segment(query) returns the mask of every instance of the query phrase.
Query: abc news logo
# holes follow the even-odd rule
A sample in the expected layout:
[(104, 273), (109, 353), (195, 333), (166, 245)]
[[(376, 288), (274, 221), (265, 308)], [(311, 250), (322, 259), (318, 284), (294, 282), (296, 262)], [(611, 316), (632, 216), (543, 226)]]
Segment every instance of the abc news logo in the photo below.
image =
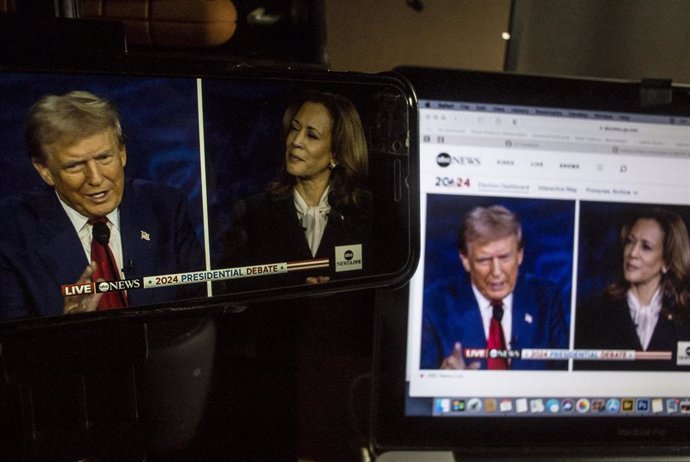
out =
[(84, 283), (64, 285), (61, 290), (63, 296), (85, 295), (97, 293), (102, 293), (114, 291), (119, 291), (133, 289), (138, 289), (143, 287), (141, 279), (125, 279), (127, 280), (111, 281), (103, 281), (92, 283)]
[(335, 272), (359, 270), (363, 269), (363, 263), (362, 244), (352, 244), (354, 245), (338, 246), (335, 249)]
[(681, 365), (685, 366), (690, 365), (690, 342), (686, 341), (679, 341), (677, 344), (677, 350), (676, 361), (677, 365)]
[(344, 251), (342, 255), (342, 259), (336, 263), (338, 266), (357, 265), (361, 265), (361, 259), (355, 260), (355, 252), (349, 249)]
[(136, 289), (141, 288), (141, 279), (131, 279), (129, 280), (109, 281), (111, 282), (104, 281), (96, 283), (97, 285), (97, 292), (101, 293), (105, 292), (126, 290), (131, 289)]
[(452, 165), (473, 166), (481, 166), (481, 161), (479, 157), (461, 156), (452, 156), (448, 153), (442, 152), (437, 155), (436, 159), (437, 165), (444, 168)]

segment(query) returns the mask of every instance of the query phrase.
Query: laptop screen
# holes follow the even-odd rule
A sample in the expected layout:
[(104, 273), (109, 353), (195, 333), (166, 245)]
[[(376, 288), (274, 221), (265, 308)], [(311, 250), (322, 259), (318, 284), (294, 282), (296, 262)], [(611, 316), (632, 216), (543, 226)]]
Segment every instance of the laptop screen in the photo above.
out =
[[(418, 73), (410, 72), (420, 100), (420, 194), (421, 250), (419, 266), (400, 304), (407, 304), (405, 380), (404, 419), (419, 434), (401, 445), (457, 448), (478, 432), (475, 422), (504, 436), (499, 446), (522, 432), (517, 421), (557, 434), (563, 422), (571, 429), (590, 421), (625, 423), (611, 430), (620, 438), (648, 431), (624, 425), (660, 417), (673, 426), (688, 426), (690, 414), (690, 192), (690, 115), (626, 107), (620, 111), (589, 89), (588, 99), (576, 99), (593, 82), (570, 82), (501, 76), (461, 73)], [(441, 433), (420, 435), (419, 428), (432, 429), (445, 425)], [(557, 442), (544, 434), (532, 441)], [(472, 444), (490, 441), (482, 434)], [(605, 440), (605, 431), (594, 439)], [(379, 350), (387, 348), (379, 338)], [(389, 418), (379, 415), (379, 424)]]

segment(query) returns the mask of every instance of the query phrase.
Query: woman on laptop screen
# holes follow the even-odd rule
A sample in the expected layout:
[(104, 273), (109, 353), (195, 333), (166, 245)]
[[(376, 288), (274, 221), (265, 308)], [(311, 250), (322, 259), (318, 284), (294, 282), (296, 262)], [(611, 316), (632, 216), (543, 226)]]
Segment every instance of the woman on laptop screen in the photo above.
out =
[(582, 305), (578, 313), (576, 348), (598, 349), (633, 350), (637, 352), (665, 352), (669, 357), (665, 359), (636, 361), (606, 361), (588, 362), (578, 366), (582, 368), (634, 370), (632, 369), (674, 369), (678, 367), (676, 359), (679, 342), (690, 340), (690, 245), (687, 229), (681, 217), (670, 211), (657, 208), (633, 216), (620, 230), (622, 257), (618, 280), (608, 286), (600, 300)]

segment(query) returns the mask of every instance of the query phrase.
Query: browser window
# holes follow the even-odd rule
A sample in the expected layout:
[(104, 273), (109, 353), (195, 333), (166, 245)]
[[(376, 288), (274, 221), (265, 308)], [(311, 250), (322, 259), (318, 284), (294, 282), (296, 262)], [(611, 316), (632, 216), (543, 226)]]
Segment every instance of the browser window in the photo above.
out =
[[(421, 256), (419, 267), (410, 284), (407, 355), (408, 415), (425, 414), (463, 416), (492, 415), (520, 416), (553, 414), (578, 416), (638, 414), (690, 415), (690, 338), (680, 337), (671, 345), (634, 348), (591, 342), (590, 328), (605, 332), (606, 328), (587, 325), (587, 313), (597, 309), (595, 301), (608, 291), (624, 264), (622, 235), (625, 223), (637, 215), (660, 210), (690, 225), (690, 118), (642, 114), (486, 104), (454, 101), (420, 100)], [(458, 243), (458, 230), (464, 216), (474, 209), (499, 206), (518, 216), (522, 234), (518, 280), (530, 277), (547, 281), (558, 299), (558, 312), (547, 320), (553, 338), (546, 340), (543, 334), (522, 333), (518, 321), (537, 332), (542, 314), (539, 300), (546, 299), (544, 288), (526, 309), (518, 300), (526, 291), (518, 284), (507, 302), (513, 326), (504, 348), (455, 344), (455, 358), (462, 358), (465, 369), (446, 368), (451, 353), (434, 351), (447, 340), (449, 326), (436, 326), (443, 301), (458, 279), (470, 277)], [(487, 370), (486, 363), (495, 357), (505, 360), (506, 370)], [(447, 321), (469, 330), (468, 318)], [(473, 275), (474, 301), (483, 299)], [(414, 405), (415, 399), (430, 404), (431, 409)], [(611, 325), (610, 335), (613, 339), (620, 333)]]

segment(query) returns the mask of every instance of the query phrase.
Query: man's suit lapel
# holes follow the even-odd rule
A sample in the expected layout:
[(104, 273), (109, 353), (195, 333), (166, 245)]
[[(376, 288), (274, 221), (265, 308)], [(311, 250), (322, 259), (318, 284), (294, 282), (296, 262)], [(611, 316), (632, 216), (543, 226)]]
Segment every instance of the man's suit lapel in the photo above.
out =
[(459, 289), (459, 295), (455, 296), (451, 295), (453, 304), (457, 304), (461, 300), (464, 306), (459, 307), (460, 309), (456, 310), (458, 317), (455, 324), (461, 328), (463, 332), (462, 338), (463, 340), (463, 347), (476, 348), (484, 348), (486, 345), (486, 339), (480, 309), (477, 303), (469, 278), (465, 283), (460, 284)]
[[(123, 256), (123, 264), (126, 278), (135, 278), (158, 275), (157, 264), (158, 258), (156, 254), (158, 240), (162, 238), (154, 216), (146, 211), (147, 207), (141, 202), (147, 200), (144, 194), (134, 194), (131, 179), (125, 183), (125, 188), (120, 206), (120, 228)], [(156, 299), (157, 291), (163, 289), (139, 289), (128, 292), (130, 305), (142, 305), (154, 303)]]
[(535, 309), (537, 303), (534, 292), (528, 288), (523, 278), (520, 278), (513, 293), (512, 310), (512, 328), (511, 339), (506, 339), (511, 345), (511, 349), (519, 349), (524, 346), (535, 345), (536, 341), (534, 337), (537, 331), (536, 327), (539, 322), (538, 314)]
[(120, 205), (120, 229), (123, 253), (123, 264), (127, 277), (155, 276), (156, 260), (155, 250), (157, 241), (160, 237), (153, 217), (146, 213), (142, 212), (141, 204), (133, 199), (132, 185), (130, 181), (126, 182), (122, 201)]
[(44, 266), (50, 273), (59, 285), (74, 283), (89, 264), (78, 236), (72, 224), (63, 209), (53, 191), (42, 196), (36, 197), (32, 208), (37, 211), (39, 220), (38, 231), (39, 238), (37, 240), (35, 249)]

